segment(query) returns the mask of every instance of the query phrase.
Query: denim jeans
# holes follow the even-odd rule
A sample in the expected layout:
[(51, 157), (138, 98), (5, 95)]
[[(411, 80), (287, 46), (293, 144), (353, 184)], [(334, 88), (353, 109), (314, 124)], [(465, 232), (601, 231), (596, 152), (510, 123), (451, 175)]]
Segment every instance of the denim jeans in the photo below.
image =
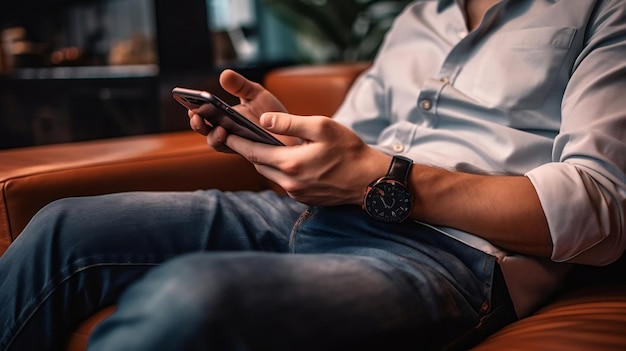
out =
[(332, 350), (361, 349), (384, 350), (466, 348), (516, 318), (495, 259), (418, 223), (386, 224), (373, 221), (356, 206), (310, 208), (274, 193), (200, 191), (191, 193), (129, 193), (59, 200), (42, 209), (0, 259), (0, 350), (62, 350), (69, 332), (88, 316), (106, 305), (117, 304), (117, 311), (96, 329), (89, 342), (89, 350)]

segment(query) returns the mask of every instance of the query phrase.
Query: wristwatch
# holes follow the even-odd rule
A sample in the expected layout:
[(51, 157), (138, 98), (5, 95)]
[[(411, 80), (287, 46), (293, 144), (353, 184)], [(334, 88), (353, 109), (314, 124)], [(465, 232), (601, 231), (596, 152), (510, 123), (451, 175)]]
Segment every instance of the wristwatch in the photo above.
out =
[(373, 182), (367, 187), (364, 198), (362, 207), (371, 217), (382, 222), (393, 223), (398, 223), (403, 221), (410, 215), (413, 203), (412, 196), (407, 185), (408, 175), (413, 164), (412, 160), (402, 156), (393, 156), (388, 172), (385, 176)]

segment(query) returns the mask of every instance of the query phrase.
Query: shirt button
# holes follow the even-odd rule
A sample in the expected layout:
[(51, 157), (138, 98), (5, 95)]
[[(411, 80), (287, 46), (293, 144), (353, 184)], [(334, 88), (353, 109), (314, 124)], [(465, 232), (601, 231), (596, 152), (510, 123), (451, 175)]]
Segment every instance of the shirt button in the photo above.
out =
[(449, 79), (448, 77), (444, 77), (440, 78), (440, 81), (445, 84), (448, 84), (450, 80)]
[(427, 111), (431, 109), (432, 107), (432, 102), (430, 100), (426, 99), (425, 99), (420, 102), (420, 106), (423, 110), (427, 110)]
[(397, 143), (393, 145), (393, 151), (397, 153), (399, 153), (403, 151), (404, 150), (404, 146), (402, 144), (398, 143)]

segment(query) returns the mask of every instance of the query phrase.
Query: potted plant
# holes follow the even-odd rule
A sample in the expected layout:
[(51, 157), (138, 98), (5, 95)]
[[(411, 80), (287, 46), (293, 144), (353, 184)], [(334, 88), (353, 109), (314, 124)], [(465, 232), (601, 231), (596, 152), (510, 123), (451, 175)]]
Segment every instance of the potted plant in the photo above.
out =
[(355, 61), (372, 60), (394, 18), (410, 1), (404, 0), (262, 0), (264, 4), (274, 11), (277, 17), (294, 29), (297, 36), (302, 60), (316, 62), (343, 61)]

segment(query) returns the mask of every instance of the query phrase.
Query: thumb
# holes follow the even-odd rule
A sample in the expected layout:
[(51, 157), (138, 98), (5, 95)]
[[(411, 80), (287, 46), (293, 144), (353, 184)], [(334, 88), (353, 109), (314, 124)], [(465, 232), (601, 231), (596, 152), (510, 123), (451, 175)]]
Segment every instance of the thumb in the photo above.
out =
[(233, 95), (245, 100), (251, 100), (258, 94), (261, 89), (260, 85), (257, 84), (249, 80), (240, 74), (230, 69), (226, 69), (221, 73), (219, 78), (220, 84), (225, 91)]
[(306, 117), (284, 113), (272, 112), (268, 113), (264, 113), (260, 119), (260, 126), (275, 134), (295, 137), (306, 140), (316, 140), (315, 136), (312, 132), (314, 129), (310, 127), (314, 117)]

